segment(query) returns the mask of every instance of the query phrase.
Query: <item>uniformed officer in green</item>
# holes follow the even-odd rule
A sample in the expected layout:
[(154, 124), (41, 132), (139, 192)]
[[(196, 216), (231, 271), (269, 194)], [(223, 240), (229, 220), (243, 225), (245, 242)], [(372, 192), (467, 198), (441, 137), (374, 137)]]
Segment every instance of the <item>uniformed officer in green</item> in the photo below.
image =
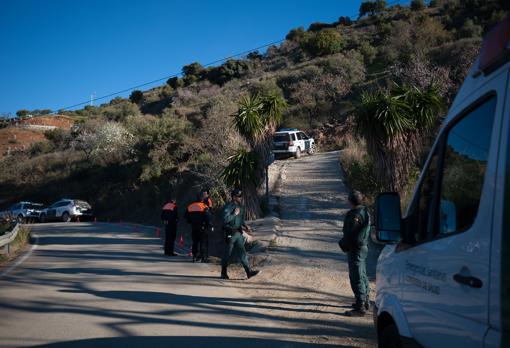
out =
[(231, 193), (232, 201), (226, 204), (223, 209), (223, 227), (225, 234), (226, 242), (226, 246), (222, 261), (221, 279), (229, 279), (227, 272), (228, 263), (233, 251), (236, 250), (240, 258), (241, 263), (247, 275), (248, 279), (258, 274), (261, 271), (255, 270), (251, 270), (249, 266), (248, 259), (244, 245), (245, 241), (242, 232), (243, 227), (249, 229), (244, 220), (245, 210), (244, 206), (242, 204), (242, 191), (238, 189), (234, 189)]
[(370, 288), (366, 271), (366, 261), (368, 254), (368, 240), (370, 232), (370, 226), (369, 215), (366, 207), (362, 205), (363, 195), (357, 191), (353, 191), (348, 197), (349, 204), (351, 208), (346, 215), (343, 227), (343, 237), (339, 242), (340, 247), (348, 256), (348, 261), (350, 284), (356, 300), (353, 304), (353, 310), (346, 313), (349, 316), (364, 316), (369, 307), (369, 298)]

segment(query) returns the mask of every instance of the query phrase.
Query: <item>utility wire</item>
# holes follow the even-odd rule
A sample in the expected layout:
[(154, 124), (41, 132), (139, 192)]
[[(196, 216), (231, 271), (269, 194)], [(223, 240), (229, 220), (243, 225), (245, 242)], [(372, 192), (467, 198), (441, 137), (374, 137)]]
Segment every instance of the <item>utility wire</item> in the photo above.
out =
[[(173, 77), (177, 77), (183, 74), (181, 70), (181, 72), (176, 73), (157, 79), (137, 85), (115, 92), (92, 99), (94, 101), (105, 99), (111, 97), (143, 87), (163, 81)], [(281, 39), (255, 48), (253, 48), (245, 51), (220, 59), (208, 63), (202, 66), (207, 67), (221, 63), (230, 59), (246, 55), (252, 52), (284, 42), (287, 39)], [(85, 105), (90, 103), (90, 99), (86, 101), (82, 102), (54, 110), (51, 114), (57, 114), (61, 110), (66, 110), (75, 108), (79, 106)], [(394, 0), (386, 5), (389, 7), (400, 3), (400, 0)], [(350, 16), (342, 16), (349, 18), (352, 20), (356, 20), (358, 15), (354, 14)]]

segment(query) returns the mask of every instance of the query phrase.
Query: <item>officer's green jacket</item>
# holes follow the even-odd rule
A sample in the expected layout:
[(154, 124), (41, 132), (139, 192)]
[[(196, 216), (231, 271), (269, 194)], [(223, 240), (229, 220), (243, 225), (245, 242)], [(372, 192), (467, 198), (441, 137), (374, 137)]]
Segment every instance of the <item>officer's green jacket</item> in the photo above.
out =
[(368, 244), (368, 240), (370, 232), (369, 214), (365, 206), (360, 205), (351, 210), (347, 213), (344, 221), (343, 230), (343, 237), (341, 242), (348, 250), (352, 250)]
[[(231, 228), (235, 230), (239, 230), (245, 223), (244, 218), (245, 213), (245, 209), (243, 206), (239, 205), (234, 202), (229, 202), (224, 206), (223, 211), (223, 225), (227, 227)], [(239, 215), (234, 215), (234, 210), (237, 208), (241, 209)]]

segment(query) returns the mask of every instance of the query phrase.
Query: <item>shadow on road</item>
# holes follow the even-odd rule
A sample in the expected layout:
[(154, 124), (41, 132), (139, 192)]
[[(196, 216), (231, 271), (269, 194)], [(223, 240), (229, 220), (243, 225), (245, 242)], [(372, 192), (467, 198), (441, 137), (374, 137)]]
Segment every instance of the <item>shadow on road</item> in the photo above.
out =
[[(285, 347), (292, 348), (307, 347), (311, 346), (316, 347), (327, 347), (332, 345), (322, 344), (302, 343), (285, 340), (253, 338), (233, 337), (203, 336), (198, 337), (168, 336), (162, 337), (150, 336), (137, 336), (133, 337), (105, 338), (98, 338), (70, 341), (37, 346), (35, 347), (57, 348), (72, 347), (76, 348), (103, 347), (109, 347), (113, 348), (122, 347), (179, 347), (183, 348), (188, 347), (198, 347), (219, 348), (240, 347), (244, 348), (259, 347)], [(336, 347), (349, 347), (336, 345)]]

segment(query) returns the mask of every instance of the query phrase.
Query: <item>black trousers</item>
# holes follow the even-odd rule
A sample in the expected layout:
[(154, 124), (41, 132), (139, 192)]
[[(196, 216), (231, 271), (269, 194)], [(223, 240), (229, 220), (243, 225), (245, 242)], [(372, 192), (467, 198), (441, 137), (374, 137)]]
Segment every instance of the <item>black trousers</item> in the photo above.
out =
[(176, 237), (177, 227), (178, 226), (171, 224), (169, 224), (165, 226), (165, 238), (164, 251), (165, 255), (169, 255), (173, 253), (174, 253), (174, 246)]
[(202, 227), (198, 228), (192, 228), (192, 242), (193, 240), (192, 249), (192, 253), (195, 258), (199, 255), (203, 258), (208, 258), (208, 232), (206, 228)]

